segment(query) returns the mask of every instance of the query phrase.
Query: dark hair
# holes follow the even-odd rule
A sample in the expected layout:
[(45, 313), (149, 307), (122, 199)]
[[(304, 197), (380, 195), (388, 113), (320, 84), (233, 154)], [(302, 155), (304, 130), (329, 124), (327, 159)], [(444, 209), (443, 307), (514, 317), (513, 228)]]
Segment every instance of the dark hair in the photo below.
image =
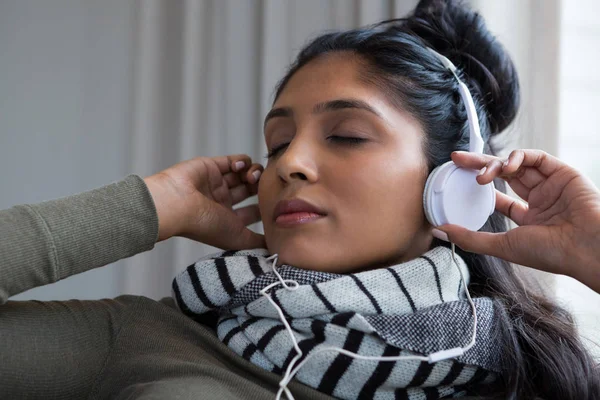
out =
[[(488, 30), (482, 17), (461, 1), (443, 0), (422, 0), (408, 18), (386, 21), (365, 28), (325, 34), (316, 38), (301, 51), (276, 89), (276, 99), (295, 72), (319, 56), (337, 52), (353, 54), (361, 64), (361, 78), (383, 91), (393, 103), (412, 113), (422, 125), (426, 137), (424, 147), (430, 170), (449, 160), (452, 151), (467, 148), (469, 139), (467, 116), (457, 88), (457, 82), (428, 47), (449, 58), (458, 68), (458, 74), (471, 90), (477, 110), (486, 152), (495, 154), (496, 150), (489, 145), (491, 137), (504, 131), (516, 117), (520, 101), (519, 84), (515, 66), (503, 47)], [(501, 318), (499, 343), (503, 348), (501, 392), (493, 394), (510, 399), (523, 399), (540, 397), (544, 399), (591, 399), (600, 396), (600, 382), (598, 367), (583, 345), (570, 314), (541, 294), (529, 288), (511, 265), (503, 259), (459, 251), (471, 271), (470, 290), (475, 296), (491, 296)], [(507, 231), (507, 221), (501, 214), (494, 213), (482, 229), (491, 232)], [(505, 184), (500, 180), (495, 186), (505, 192)], [(448, 245), (436, 240), (434, 245)]]

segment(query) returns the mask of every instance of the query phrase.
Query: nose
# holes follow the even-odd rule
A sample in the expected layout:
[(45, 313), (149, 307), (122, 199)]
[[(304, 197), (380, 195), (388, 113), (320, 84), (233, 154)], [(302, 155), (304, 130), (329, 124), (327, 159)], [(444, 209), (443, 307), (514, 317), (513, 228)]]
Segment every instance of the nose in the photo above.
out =
[(289, 184), (295, 181), (306, 181), (312, 183), (316, 182), (318, 178), (317, 166), (315, 160), (316, 150), (315, 145), (306, 140), (302, 140), (297, 135), (288, 146), (277, 161), (277, 172), (281, 180)]

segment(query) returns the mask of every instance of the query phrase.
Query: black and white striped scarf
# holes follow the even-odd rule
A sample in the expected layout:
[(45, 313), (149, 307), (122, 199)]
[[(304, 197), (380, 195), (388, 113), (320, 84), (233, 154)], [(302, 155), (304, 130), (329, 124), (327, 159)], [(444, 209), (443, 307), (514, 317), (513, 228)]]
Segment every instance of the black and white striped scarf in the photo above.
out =
[[(470, 340), (473, 321), (472, 311), (466, 299), (459, 272), (449, 249), (439, 247), (414, 260), (386, 268), (351, 274), (339, 274), (306, 270), (286, 265), (276, 268), (283, 279), (299, 282), (298, 290), (290, 291), (278, 286), (270, 290), (271, 297), (282, 310), (304, 355), (323, 346), (334, 346), (366, 356), (389, 356), (427, 354), (446, 349), (465, 346)], [(266, 249), (253, 250), (222, 252), (202, 259), (181, 272), (173, 281), (173, 295), (181, 311), (193, 318), (212, 310), (218, 312), (217, 334), (221, 341), (242, 357), (265, 369), (282, 374), (296, 354), (291, 339), (272, 304), (259, 291), (278, 280), (274, 273)], [(346, 355), (329, 352), (316, 353), (295, 375), (297, 380), (322, 392), (342, 399), (434, 399), (456, 397), (495, 382), (500, 368), (500, 349), (495, 339), (498, 315), (490, 298), (475, 298), (478, 319), (476, 344), (461, 357), (432, 363), (417, 360), (381, 361), (353, 359)], [(469, 275), (465, 262), (456, 256), (467, 282)]]

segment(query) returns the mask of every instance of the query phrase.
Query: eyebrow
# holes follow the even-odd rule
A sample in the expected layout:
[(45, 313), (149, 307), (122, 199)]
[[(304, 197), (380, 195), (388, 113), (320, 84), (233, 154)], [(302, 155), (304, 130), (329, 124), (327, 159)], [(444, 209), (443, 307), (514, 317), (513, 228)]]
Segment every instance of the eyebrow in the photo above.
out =
[(371, 106), (367, 103), (363, 101), (354, 99), (339, 99), (317, 104), (313, 109), (313, 113), (320, 113), (345, 109), (358, 109), (367, 111), (376, 115), (381, 118), (381, 115)]
[[(312, 112), (315, 114), (346, 109), (358, 109), (367, 111), (381, 118), (383, 118), (380, 113), (367, 103), (363, 101), (354, 99), (339, 99), (320, 103), (314, 106)], [(266, 115), (264, 123), (265, 126), (270, 119), (278, 117), (293, 117), (293, 112), (290, 107), (272, 108)]]
[(267, 122), (271, 119), (279, 117), (291, 117), (293, 116), (293, 112), (291, 108), (289, 107), (282, 107), (280, 108), (275, 108), (270, 110), (267, 114), (264, 121), (264, 126), (266, 126)]

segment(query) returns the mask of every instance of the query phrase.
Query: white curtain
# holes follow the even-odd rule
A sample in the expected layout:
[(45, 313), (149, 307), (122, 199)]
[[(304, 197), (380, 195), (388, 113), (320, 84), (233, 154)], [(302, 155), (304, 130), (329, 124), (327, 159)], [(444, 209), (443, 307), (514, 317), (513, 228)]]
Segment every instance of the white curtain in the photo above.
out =
[[(264, 154), (261, 121), (270, 106), (274, 87), (297, 52), (307, 40), (325, 30), (350, 28), (404, 15), (415, 7), (417, 0), (137, 0), (135, 8), (135, 52), (133, 66), (133, 114), (131, 118), (131, 171), (145, 177), (179, 161), (197, 156), (212, 156), (245, 152), (259, 161)], [(558, 0), (503, 1), (473, 0), (513, 55), (520, 71), (524, 92), (523, 112), (514, 129), (523, 139), (522, 144), (554, 151), (556, 126), (548, 116), (555, 116), (557, 100), (552, 84), (557, 64), (550, 64), (555, 46), (553, 32), (557, 26)], [(178, 238), (157, 245), (154, 250), (127, 260), (121, 272), (122, 292), (158, 298), (170, 294), (170, 281), (176, 273), (202, 256), (217, 250), (185, 239)]]
[[(474, 7), (479, 10), (486, 19), (488, 26), (506, 48), (515, 62), (519, 75), (521, 87), (521, 108), (513, 126), (509, 127), (506, 137), (502, 139), (505, 143), (507, 153), (514, 148), (537, 148), (558, 156), (559, 122), (559, 69), (560, 61), (559, 57), (561, 26), (561, 0), (506, 0), (502, 1), (470, 0)], [(554, 293), (556, 289), (555, 275), (527, 268), (523, 270), (525, 278), (532, 278), (531, 284), (539, 284), (547, 293)]]

